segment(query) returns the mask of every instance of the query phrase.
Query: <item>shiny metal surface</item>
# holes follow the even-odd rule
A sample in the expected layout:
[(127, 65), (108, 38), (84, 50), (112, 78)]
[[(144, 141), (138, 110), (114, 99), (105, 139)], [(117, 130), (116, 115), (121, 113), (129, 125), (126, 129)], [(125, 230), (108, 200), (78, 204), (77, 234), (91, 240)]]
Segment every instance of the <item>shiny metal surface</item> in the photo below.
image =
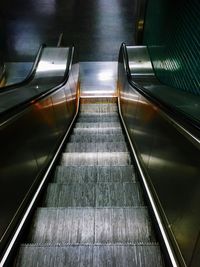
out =
[(181, 263), (179, 264), (190, 266), (191, 260), (195, 261), (192, 266), (196, 266), (197, 260), (192, 257), (199, 257), (195, 245), (199, 244), (200, 220), (199, 206), (200, 200), (200, 182), (199, 178), (200, 170), (200, 155), (199, 146), (191, 142), (183, 133), (180, 128), (175, 127), (173, 123), (167, 118), (161, 110), (138, 93), (129, 83), (122, 62), (119, 65), (119, 78), (120, 100), (123, 117), (131, 139), (136, 149), (144, 170), (147, 175), (148, 183), (154, 194), (154, 198), (158, 206), (170, 238)]
[[(0, 143), (1, 149), (0, 172), (0, 224), (0, 250), (4, 249), (6, 243), (21, 214), (39, 182), (45, 169), (54, 155), (56, 150), (71, 122), (76, 112), (77, 100), (78, 76), (79, 68), (78, 64), (73, 65), (67, 82), (59, 89), (52, 94), (36, 102), (14, 117), (2, 124), (0, 128)], [(50, 70), (53, 65), (58, 66), (57, 75), (62, 80), (61, 74), (64, 70), (65, 65), (55, 61), (54, 64), (46, 64), (44, 60), (37, 73), (39, 85), (39, 77), (45, 77), (45, 73), (50, 74), (45, 70), (45, 66)], [(60, 50), (57, 56), (61, 57), (65, 54), (67, 50)], [(46, 56), (51, 52), (55, 50), (48, 50)], [(61, 62), (65, 63), (65, 57)]]
[(81, 62), (80, 65), (80, 71), (81, 93), (81, 97), (112, 97), (117, 95), (116, 87), (117, 81), (117, 62)]
[(58, 48), (48, 47), (44, 48), (38, 65), (35, 74), (34, 79), (27, 85), (8, 91), (0, 93), (0, 113), (8, 110), (13, 107), (18, 105), (34, 97), (51, 89), (62, 82), (65, 73), (67, 68), (68, 58), (69, 52), (69, 48)]
[(9, 85), (21, 82), (22, 81), (26, 78), (29, 72), (30, 71), (33, 64), (33, 62), (7, 62), (5, 63), (6, 67), (6, 86)]
[(134, 82), (142, 86), (145, 90), (164, 102), (172, 106), (182, 113), (188, 116), (192, 119), (200, 121), (200, 96), (196, 95), (182, 91), (178, 89), (170, 87), (160, 82), (155, 75), (151, 62), (148, 51), (146, 46), (127, 46), (127, 50), (129, 61), (129, 66), (132, 78)]
[(131, 74), (133, 77), (134, 78), (138, 76), (141, 76), (146, 75), (144, 76), (150, 75), (154, 76), (154, 73), (150, 58), (149, 57), (148, 51), (146, 46), (127, 46), (127, 50), (129, 62), (129, 66)]

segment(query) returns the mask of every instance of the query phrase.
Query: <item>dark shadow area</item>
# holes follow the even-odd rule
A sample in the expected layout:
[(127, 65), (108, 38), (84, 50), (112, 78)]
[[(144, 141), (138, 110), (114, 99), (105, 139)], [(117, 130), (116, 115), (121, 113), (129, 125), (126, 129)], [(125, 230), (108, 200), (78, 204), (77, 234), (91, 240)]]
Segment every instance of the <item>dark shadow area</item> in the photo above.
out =
[(117, 61), (120, 44), (124, 41), (129, 44), (134, 44), (135, 10), (135, 1), (127, 0), (88, 0), (84, 1), (76, 0), (41, 0), (18, 0), (14, 1), (8, 0), (1, 0), (1, 6), (0, 17), (1, 23), (0, 34), (1, 44), (0, 48), (4, 55), (4, 60), (9, 61), (32, 61), (41, 43), (45, 43), (48, 45), (56, 45), (61, 31), (64, 34), (63, 45), (69, 46), (73, 44), (77, 50), (77, 58), (81, 61)]

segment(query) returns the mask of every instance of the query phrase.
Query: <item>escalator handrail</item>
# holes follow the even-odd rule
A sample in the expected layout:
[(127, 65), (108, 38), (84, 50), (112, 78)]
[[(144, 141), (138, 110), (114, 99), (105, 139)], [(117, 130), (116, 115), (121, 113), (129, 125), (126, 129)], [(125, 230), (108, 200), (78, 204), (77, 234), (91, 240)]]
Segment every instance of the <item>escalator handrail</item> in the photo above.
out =
[(46, 44), (42, 44), (39, 48), (37, 54), (36, 54), (34, 62), (30, 71), (24, 80), (21, 81), (13, 84), (7, 85), (4, 86), (0, 88), (0, 93), (6, 93), (4, 92), (19, 88), (26, 85), (34, 78), (36, 70), (40, 60), (43, 50), (46, 46)]
[(200, 144), (200, 123), (196, 120), (183, 113), (176, 108), (168, 104), (151, 93), (146, 91), (143, 86), (140, 85), (133, 81), (129, 65), (129, 59), (126, 44), (122, 43), (120, 50), (120, 54), (123, 58), (123, 62), (129, 84), (148, 100), (155, 105), (162, 111), (170, 118), (172, 119), (173, 123), (176, 123), (196, 141)]
[(9, 120), (14, 116), (21, 112), (28, 107), (45, 98), (50, 95), (54, 92), (60, 89), (67, 82), (71, 68), (73, 63), (74, 47), (71, 47), (70, 46), (68, 55), (66, 68), (62, 81), (57, 85), (45, 92), (39, 93), (38, 95), (28, 99), (21, 103), (12, 107), (7, 110), (2, 112), (0, 116), (0, 126), (7, 122)]

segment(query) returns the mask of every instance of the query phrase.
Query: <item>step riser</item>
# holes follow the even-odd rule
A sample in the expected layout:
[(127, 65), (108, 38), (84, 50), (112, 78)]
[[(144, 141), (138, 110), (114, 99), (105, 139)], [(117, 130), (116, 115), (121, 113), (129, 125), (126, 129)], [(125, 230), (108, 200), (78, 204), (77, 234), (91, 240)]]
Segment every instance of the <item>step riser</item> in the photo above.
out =
[(155, 244), (144, 244), (142, 245), (131, 245), (127, 246), (119, 245), (112, 246), (114, 245), (94, 246), (90, 245), (86, 246), (77, 245), (69, 246), (55, 246), (51, 247), (47, 246), (40, 246), (36, 247), (27, 245), (20, 248), (18, 259), (18, 263), (16, 267), (22, 266), (23, 267), (27, 267), (62, 266), (68, 266), (73, 267), (77, 266), (98, 267), (110, 266), (111, 267), (152, 267), (159, 267), (163, 266), (160, 250), (159, 246)]
[(82, 165), (93, 166), (97, 165), (106, 166), (112, 166), (127, 165), (131, 165), (131, 159), (129, 153), (122, 153), (124, 152), (116, 153), (118, 152), (110, 153), (105, 153), (107, 152), (102, 153), (98, 152), (100, 153), (63, 153), (61, 161), (61, 165), (68, 166), (73, 166), (78, 165), (78, 166)]
[(96, 128), (90, 127), (92, 128), (74, 128), (73, 133), (74, 134), (91, 134), (89, 135), (94, 134), (92, 135), (99, 134), (120, 134), (122, 135), (123, 133), (121, 128), (119, 127), (117, 128), (116, 126), (115, 128), (113, 127)]
[(74, 127), (74, 129), (79, 128), (77, 129), (82, 128), (94, 128), (98, 129), (107, 128), (114, 128), (112, 127), (116, 128), (121, 129), (121, 126), (119, 121), (115, 122), (92, 122), (94, 123), (86, 122), (77, 122)]
[(89, 166), (82, 167), (78, 166), (74, 167), (68, 166), (69, 167), (60, 166), (58, 167), (57, 167), (55, 175), (53, 180), (54, 182), (63, 183), (73, 183), (80, 182), (78, 183), (97, 182), (136, 182), (135, 173), (133, 166), (111, 166), (113, 167), (98, 166), (92, 167), (94, 166), (87, 167)]
[(105, 143), (84, 143), (78, 142), (80, 143), (68, 143), (64, 151), (65, 152), (128, 152), (128, 150), (125, 141), (123, 144), (122, 142), (116, 143), (109, 142)]
[(75, 184), (75, 183), (70, 185), (54, 184), (49, 184), (46, 195), (43, 202), (43, 206), (50, 207), (112, 207), (121, 207), (140, 206), (144, 206), (141, 191), (137, 183), (101, 183)]
[(74, 142), (89, 143), (93, 143), (110, 142), (115, 142), (113, 143), (120, 142), (124, 142), (125, 140), (123, 135), (119, 134), (113, 135), (115, 134), (106, 135), (108, 134), (100, 134), (96, 135), (90, 134), (75, 134), (70, 136), (69, 142)]
[(101, 209), (85, 208), (75, 208), (67, 209), (63, 208), (55, 209), (41, 208), (37, 210), (31, 229), (30, 235), (27, 241), (33, 243), (60, 243), (64, 242), (69, 243), (94, 243), (99, 244), (111, 243), (148, 242), (154, 242), (155, 240), (152, 233), (152, 229), (148, 218), (148, 214), (146, 208), (127, 208), (113, 209), (105, 208)]

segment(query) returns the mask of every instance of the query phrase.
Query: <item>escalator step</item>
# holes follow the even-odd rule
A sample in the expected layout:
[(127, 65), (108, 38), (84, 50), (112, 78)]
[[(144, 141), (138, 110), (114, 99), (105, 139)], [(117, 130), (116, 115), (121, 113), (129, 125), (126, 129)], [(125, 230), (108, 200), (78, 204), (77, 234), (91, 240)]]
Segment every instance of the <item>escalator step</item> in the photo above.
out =
[(120, 208), (82, 208), (38, 208), (32, 222), (27, 242), (30, 243), (82, 243), (95, 243), (102, 244), (109, 243), (154, 242), (155, 240), (150, 222), (148, 213), (146, 207)]
[(80, 117), (84, 116), (83, 117), (87, 116), (88, 118), (88, 116), (91, 117), (89, 116), (95, 117), (93, 116), (97, 117), (95, 116), (99, 117), (100, 115), (100, 117), (113, 116), (117, 116), (118, 118), (118, 113), (119, 112), (115, 111), (110, 112), (112, 111), (105, 112), (107, 111), (102, 112), (98, 111), (100, 112), (91, 111), (93, 112), (80, 112), (79, 115)]
[(80, 112), (83, 113), (89, 113), (87, 112), (91, 113), (95, 112), (95, 113), (97, 112), (102, 113), (113, 112), (117, 112), (118, 110), (117, 105), (115, 104), (85, 104), (80, 106)]
[(99, 97), (95, 98), (81, 98), (80, 101), (81, 106), (87, 104), (102, 104), (100, 105), (105, 104), (117, 104), (117, 97), (108, 98), (108, 97)]
[(94, 123), (86, 122), (76, 122), (75, 127), (74, 125), (74, 130), (81, 128), (93, 128), (97, 129), (110, 128), (116, 128), (121, 129), (121, 126), (119, 121), (112, 122), (112, 121), (110, 122), (92, 122)]
[(92, 143), (105, 142), (123, 142), (125, 140), (123, 134), (90, 134), (86, 133), (86, 134), (81, 133), (83, 134), (72, 134), (69, 139), (69, 142), (79, 142), (86, 143), (88, 142)]
[(53, 182), (62, 183), (68, 183), (77, 182), (81, 183), (94, 182), (135, 182), (135, 171), (133, 165), (128, 165), (130, 166), (74, 166), (58, 166), (55, 173), (54, 177)]
[(40, 244), (36, 245), (28, 244), (22, 245), (18, 255), (16, 267), (36, 267), (42, 267), (46, 266), (57, 267), (57, 266), (62, 267), (66, 266), (71, 267), (83, 266), (92, 267), (103, 267), (107, 266), (112, 267), (158, 267), (163, 267), (164, 265), (159, 246), (155, 243), (146, 243), (144, 244), (122, 245), (79, 245), (75, 244), (71, 245), (68, 244), (64, 245), (59, 245), (59, 244), (50, 246), (47, 244)]
[(105, 115), (105, 114), (94, 115), (92, 114), (80, 114), (77, 120), (79, 122), (89, 122), (91, 123), (96, 122), (119, 122), (119, 117), (117, 113), (115, 114), (116, 113), (111, 114), (113, 113), (109, 113)]
[(53, 183), (49, 184), (44, 198), (43, 205), (45, 207), (108, 207), (121, 207), (140, 206), (144, 206), (144, 201), (143, 203), (141, 191), (138, 183), (132, 183), (128, 182), (122, 183), (120, 182), (116, 183), (108, 183), (104, 182), (100, 183), (75, 183), (70, 184), (59, 184)]
[(73, 134), (123, 134), (123, 132), (121, 128), (119, 127), (108, 127), (96, 128), (92, 126), (94, 125), (90, 125), (93, 127), (88, 128), (84, 128), (78, 127), (80, 128), (74, 128), (73, 130)]
[(91, 143), (93, 142), (88, 143), (76, 142), (71, 142), (67, 143), (66, 147), (64, 150), (64, 152), (128, 152), (128, 150), (127, 146), (125, 142), (99, 142)]
[(78, 153), (63, 153), (62, 156), (61, 161), (61, 165), (67, 166), (84, 165), (90, 166), (99, 165), (105, 166), (122, 165), (131, 165), (131, 158), (129, 153), (125, 152), (104, 152), (84, 153), (80, 153), (76, 152)]

